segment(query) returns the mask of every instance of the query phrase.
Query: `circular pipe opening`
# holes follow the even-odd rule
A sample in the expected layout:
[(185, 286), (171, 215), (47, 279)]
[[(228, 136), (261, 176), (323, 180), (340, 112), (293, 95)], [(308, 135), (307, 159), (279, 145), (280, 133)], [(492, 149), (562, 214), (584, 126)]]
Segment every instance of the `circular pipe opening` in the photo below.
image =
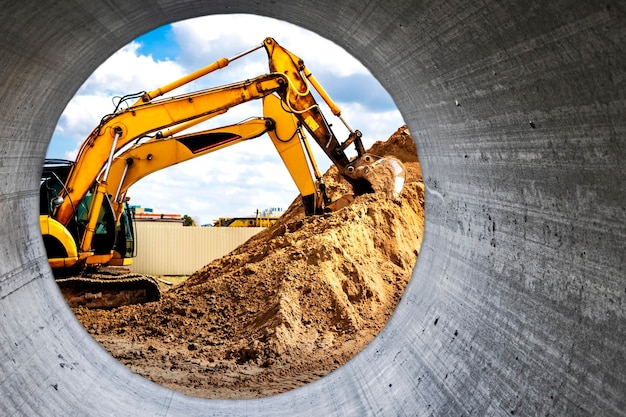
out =
[[(300, 28), (277, 20), (247, 15), (219, 15), (177, 23), (146, 34), (119, 50), (93, 73), (66, 108), (49, 148), (48, 158), (71, 155), (76, 167), (89, 166), (112, 152), (83, 144), (111, 140), (105, 133), (109, 126), (125, 125), (119, 134), (144, 126), (146, 134), (131, 140), (113, 155), (111, 167), (101, 170), (109, 196), (97, 213), (91, 205), (67, 194), (75, 206), (89, 208), (77, 221), (44, 234), (48, 256), (56, 259), (57, 245), (70, 233), (79, 247), (90, 216), (116, 210), (117, 202), (130, 197), (136, 222), (133, 228), (118, 219), (117, 236), (122, 243), (132, 240), (137, 255), (120, 268), (118, 258), (100, 260), (111, 247), (124, 256), (128, 252), (109, 239), (106, 224), (96, 226), (92, 246), (100, 251), (84, 261), (88, 269), (67, 265), (53, 269), (63, 293), (87, 331), (113, 355), (135, 373), (180, 392), (203, 398), (255, 398), (288, 391), (325, 376), (355, 356), (380, 332), (399, 301), (415, 264), (423, 233), (424, 188), (414, 143), (392, 100), (363, 66), (333, 43)], [(347, 129), (358, 129), (358, 139), (344, 150), (349, 159), (366, 149), (361, 162), (353, 161), (373, 181), (375, 193), (362, 194), (341, 176), (324, 151), (326, 135), (305, 130), (306, 117), (299, 116), (301, 139), (307, 141), (316, 161), (315, 169), (324, 174), (323, 186), (330, 203), (326, 212), (306, 217), (293, 182), (280, 195), (277, 168), (288, 182), (289, 173), (266, 132), (242, 138), (243, 133), (255, 129), (257, 116), (274, 117), (270, 126), (283, 133), (288, 129), (283, 113), (267, 112), (259, 99), (233, 105), (216, 93), (212, 104), (199, 105), (206, 93), (269, 73), (267, 53), (255, 52), (267, 28), (242, 35), (239, 26), (271, 28), (274, 41), (298, 56), (312, 74), (309, 88), (340, 144), (354, 135)], [(182, 96), (178, 111), (201, 116), (212, 105), (221, 110), (212, 118), (181, 131), (154, 116), (161, 113), (158, 94), (165, 94), (164, 106)], [(273, 226), (239, 247), (253, 233), (232, 227), (243, 225), (269, 226), (265, 215), (258, 216), (259, 198), (268, 192), (283, 198), (278, 205), (291, 205)], [(44, 169), (48, 202), (50, 192), (92, 185), (78, 169), (78, 180), (65, 179), (68, 166), (55, 160)], [(230, 228), (185, 228), (175, 221), (177, 209), (184, 218), (209, 217)], [(144, 281), (156, 275), (162, 300), (145, 303)], [(224, 56), (229, 64), (184, 84), (180, 81)], [(296, 155), (283, 155), (284, 164), (291, 168), (296, 182), (303, 180)], [(239, 238), (238, 249), (222, 258), (215, 247)], [(107, 121), (113, 107), (120, 109), (119, 122)], [(126, 117), (139, 96), (153, 98), (145, 100)], [(298, 142), (297, 135), (277, 133), (279, 143), (287, 136)], [(125, 193), (130, 179), (142, 179)], [(189, 202), (207, 199), (203, 209)], [(257, 209), (257, 216), (247, 218), (240, 215)], [(205, 92), (189, 101), (185, 95)], [(41, 214), (56, 216), (54, 208)], [(317, 81), (327, 91), (316, 91)], [(239, 196), (229, 203), (234, 189)], [(334, 103), (324, 103), (326, 93)]]
[[(163, 3), (73, 3), (28, 1), (6, 9), (0, 18), (2, 25), (2, 157), (0, 167), (1, 254), (0, 271), (0, 361), (3, 414), (94, 415), (152, 415), (259, 414), (288, 415), (395, 414), (620, 415), (626, 389), (624, 351), (624, 250), (624, 150), (618, 135), (625, 130), (623, 80), (624, 9), (615, 2), (571, 1), (507, 3), (492, 1), (440, 6), (389, 0), (383, 4), (320, 1), (271, 3), (186, 1)], [(321, 32), (365, 63), (391, 93), (420, 147), (428, 194), (425, 240), (415, 275), (388, 326), (362, 353), (336, 372), (301, 389), (265, 399), (246, 401), (203, 401), (183, 396), (135, 376), (93, 343), (63, 304), (48, 271), (35, 212), (38, 195), (37, 179), (49, 137), (62, 110), (80, 84), (104, 58), (140, 34), (171, 21), (224, 11), (266, 14)]]

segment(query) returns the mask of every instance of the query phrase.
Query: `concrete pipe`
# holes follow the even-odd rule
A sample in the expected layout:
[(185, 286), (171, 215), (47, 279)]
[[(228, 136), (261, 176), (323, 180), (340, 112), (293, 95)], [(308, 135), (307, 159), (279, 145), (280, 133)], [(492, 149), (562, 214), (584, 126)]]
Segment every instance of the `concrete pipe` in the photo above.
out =
[[(312, 0), (259, 2), (245, 0), (87, 1), (23, 0), (19, 2), (3, 1), (0, 30), (0, 214), (0, 415), (124, 415), (128, 416), (259, 415), (269, 416), (326, 415), (530, 415), (597, 416), (626, 415), (626, 116), (626, 21), (624, 0), (438, 1), (389, 0), (382, 2)], [(351, 362), (315, 383), (278, 396), (246, 401), (206, 400), (188, 397), (141, 379), (110, 357), (83, 329), (59, 295), (48, 267), (37, 222), (38, 180), (47, 145), (60, 114), (79, 86), (108, 56), (134, 38), (163, 24), (196, 16), (223, 13), (247, 13), (271, 16), (308, 28), (337, 43), (363, 62), (393, 96), (418, 144), (427, 190), (425, 239), (415, 273), (398, 308), (383, 332)]]

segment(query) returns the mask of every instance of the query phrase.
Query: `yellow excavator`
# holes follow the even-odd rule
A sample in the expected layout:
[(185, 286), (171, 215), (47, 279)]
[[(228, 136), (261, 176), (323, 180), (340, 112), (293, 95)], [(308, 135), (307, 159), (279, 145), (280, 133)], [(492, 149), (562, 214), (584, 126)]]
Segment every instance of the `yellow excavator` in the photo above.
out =
[[(131, 264), (134, 248), (134, 234), (126, 197), (127, 189), (140, 179), (158, 170), (267, 133), (272, 140), (300, 192), (306, 213), (310, 215), (334, 209), (328, 198), (304, 131), (308, 131), (345, 178), (352, 184), (355, 194), (382, 190), (392, 198), (400, 194), (404, 181), (404, 167), (396, 158), (383, 158), (365, 153), (359, 131), (352, 130), (343, 119), (339, 109), (299, 58), (268, 37), (261, 45), (231, 59), (222, 58), (212, 64), (156, 90), (123, 97), (114, 112), (105, 116), (83, 143), (74, 162), (55, 160), (47, 161), (42, 174), (40, 224), (49, 262), (66, 297), (80, 298), (79, 304), (100, 307), (107, 307), (155, 300), (159, 298), (158, 285), (151, 277), (112, 274), (106, 278), (101, 275), (65, 277), (85, 268)], [(158, 98), (172, 90), (226, 66), (231, 62), (261, 48), (267, 51), (270, 72), (249, 80), (167, 98)], [(264, 117), (251, 119), (236, 125), (178, 136), (179, 132), (224, 113), (234, 106), (262, 98)], [(349, 137), (341, 144), (335, 136), (310, 90), (311, 85), (350, 131)], [(349, 159), (345, 152), (349, 146), (354, 146), (357, 156)]]

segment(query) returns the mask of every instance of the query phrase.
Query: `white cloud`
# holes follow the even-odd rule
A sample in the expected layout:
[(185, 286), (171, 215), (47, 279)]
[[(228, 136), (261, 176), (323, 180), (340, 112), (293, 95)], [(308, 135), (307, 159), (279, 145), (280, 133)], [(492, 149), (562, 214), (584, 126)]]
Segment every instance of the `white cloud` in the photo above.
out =
[[(286, 22), (252, 15), (213, 15), (172, 24), (174, 34), (181, 47), (181, 60), (195, 63), (204, 62), (205, 57), (211, 57), (215, 60), (224, 56), (228, 58), (262, 44), (265, 37), (272, 37), (280, 44), (301, 58), (313, 73), (327, 71), (341, 77), (357, 74), (369, 74), (368, 70), (357, 60), (345, 52), (341, 47), (314, 33)], [(254, 53), (265, 59), (265, 52), (261, 50)]]
[(383, 140), (387, 140), (392, 133), (404, 123), (399, 111), (395, 110), (376, 112), (369, 111), (359, 103), (354, 102), (350, 103), (342, 103), (343, 114), (349, 119), (352, 129), (359, 129), (363, 134), (363, 141), (366, 148), (370, 146), (376, 141)]
[(133, 93), (145, 90), (150, 90), (157, 86), (163, 85), (184, 75), (187, 71), (179, 64), (169, 60), (157, 61), (150, 55), (143, 55), (138, 52), (141, 45), (136, 42), (131, 42), (113, 55), (98, 68), (80, 89), (87, 91), (102, 91), (115, 94), (126, 93)]
[(56, 132), (72, 138), (76, 140), (75, 146), (80, 144), (89, 133), (96, 126), (103, 115), (110, 113), (112, 109), (110, 96), (98, 92), (94, 92), (90, 94), (77, 94), (68, 104), (60, 119), (58, 126), (57, 124)]
[(134, 41), (114, 54), (98, 68), (85, 82), (74, 97), (69, 103), (61, 116), (55, 134), (75, 140), (74, 147), (69, 153), (75, 155), (78, 147), (105, 115), (113, 112), (117, 99), (122, 95), (146, 91), (165, 84), (186, 74), (186, 70), (180, 65), (171, 61), (156, 61), (150, 56), (138, 54), (139, 44)]

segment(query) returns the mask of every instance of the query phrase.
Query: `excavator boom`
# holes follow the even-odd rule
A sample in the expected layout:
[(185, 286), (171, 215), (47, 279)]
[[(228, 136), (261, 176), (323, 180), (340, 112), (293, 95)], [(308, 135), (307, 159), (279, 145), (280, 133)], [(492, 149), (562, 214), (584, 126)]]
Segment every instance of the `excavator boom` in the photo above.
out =
[(155, 131), (200, 117), (222, 112), (245, 102), (263, 97), (270, 92), (278, 90), (288, 82), (282, 74), (267, 74), (250, 80), (200, 92), (178, 96), (174, 98), (157, 100), (137, 105), (106, 117), (82, 144), (66, 184), (66, 192), (63, 196), (64, 200), (55, 213), (56, 220), (66, 225), (74, 214), (73, 201), (81, 201), (93, 185), (94, 179), (106, 183), (106, 178), (97, 179), (100, 172), (108, 173), (105, 166), (115, 153), (134, 140)]
[[(303, 198), (306, 212), (310, 214), (322, 212), (325, 204), (329, 203), (322, 188), (316, 183), (321, 180), (314, 158), (305, 140), (299, 133), (298, 120), (293, 114), (285, 111), (278, 96), (272, 94), (263, 98), (264, 117), (255, 117), (237, 124), (201, 131), (180, 136), (172, 136), (166, 137), (160, 132), (147, 141), (139, 142), (116, 156), (111, 165), (108, 177), (109, 184), (119, 184), (112, 201), (117, 217), (121, 213), (128, 189), (141, 179), (159, 170), (263, 135), (267, 132)], [(312, 175), (310, 168), (314, 168), (315, 179)]]

